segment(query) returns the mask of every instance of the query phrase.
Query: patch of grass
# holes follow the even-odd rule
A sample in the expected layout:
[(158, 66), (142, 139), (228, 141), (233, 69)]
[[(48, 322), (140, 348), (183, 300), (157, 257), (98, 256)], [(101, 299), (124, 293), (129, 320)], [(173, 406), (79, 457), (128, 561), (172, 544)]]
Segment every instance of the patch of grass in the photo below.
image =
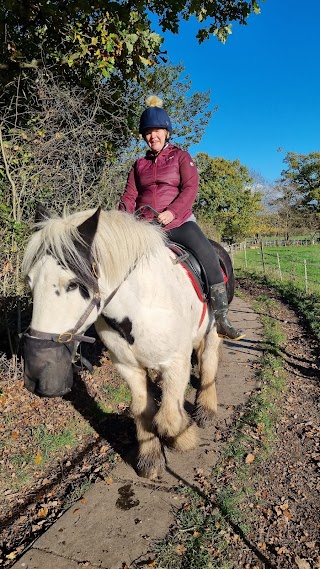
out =
[(241, 251), (234, 253), (233, 257), (236, 274), (239, 275), (242, 271), (252, 273), (258, 275), (265, 273), (272, 279), (282, 279), (282, 282), (290, 286), (293, 284), (298, 288), (304, 290), (306, 285), (306, 277), (305, 270), (307, 273), (307, 285), (310, 291), (319, 293), (320, 273), (320, 265), (319, 261), (320, 251), (320, 245), (312, 245), (308, 246), (265, 247), (262, 254), (261, 248), (246, 249), (246, 251)]
[[(252, 280), (259, 283), (270, 286), (280, 294), (281, 298), (285, 301), (299, 314), (315, 336), (320, 340), (320, 293), (318, 292), (308, 294), (303, 290), (291, 282), (286, 283), (275, 278), (246, 271), (242, 271), (238, 273), (240, 277), (244, 277), (247, 281)], [(318, 283), (320, 283), (320, 274)]]
[(107, 398), (109, 403), (114, 406), (121, 404), (129, 404), (131, 400), (131, 396), (129, 388), (123, 382), (118, 386), (111, 385), (109, 384), (105, 384), (101, 387), (101, 391), (104, 393)]
[(40, 426), (34, 430), (33, 434), (36, 441), (38, 445), (39, 451), (43, 460), (48, 460), (51, 454), (58, 451), (59, 449), (67, 447), (73, 447), (76, 443), (75, 435), (68, 429), (62, 431), (58, 433), (54, 433), (50, 431), (44, 426)]
[(164, 569), (202, 569), (206, 568), (219, 569), (228, 569), (229, 565), (223, 560), (223, 552), (226, 548), (228, 544), (227, 533), (227, 525), (218, 509), (214, 511), (209, 512), (206, 499), (201, 498), (197, 492), (189, 488), (183, 488), (182, 490), (186, 497), (186, 502), (178, 514), (177, 524), (166, 539), (160, 543), (156, 544), (155, 548), (157, 567)]

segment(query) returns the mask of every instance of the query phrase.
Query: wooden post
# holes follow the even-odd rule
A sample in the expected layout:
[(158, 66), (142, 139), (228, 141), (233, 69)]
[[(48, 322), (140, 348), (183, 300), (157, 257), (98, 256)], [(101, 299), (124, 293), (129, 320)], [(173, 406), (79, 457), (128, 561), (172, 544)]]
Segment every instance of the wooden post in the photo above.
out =
[(304, 267), (305, 283), (305, 292), (308, 293), (308, 283), (307, 266), (307, 262), (305, 258), (304, 261)]
[(278, 252), (277, 255), (278, 267), (280, 279), (282, 282), (282, 276), (280, 262), (280, 258)]
[(265, 263), (264, 252), (263, 243), (261, 239), (260, 244), (262, 260), (263, 272), (265, 274), (266, 274)]
[(247, 252), (246, 247), (246, 243), (245, 241), (244, 248), (245, 264), (246, 269), (248, 267), (247, 260)]

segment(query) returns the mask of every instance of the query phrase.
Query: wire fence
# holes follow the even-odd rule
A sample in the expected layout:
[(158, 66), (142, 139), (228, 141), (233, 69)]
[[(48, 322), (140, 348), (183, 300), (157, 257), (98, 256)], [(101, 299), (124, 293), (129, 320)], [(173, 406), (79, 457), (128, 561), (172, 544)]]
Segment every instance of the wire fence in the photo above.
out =
[(290, 282), (295, 286), (302, 289), (307, 293), (320, 293), (320, 245), (312, 244), (308, 243), (308, 247), (280, 247), (277, 249), (267, 246), (261, 242), (256, 247), (248, 246), (244, 242), (241, 247), (232, 246), (228, 249), (234, 266), (235, 274), (241, 270), (245, 270), (265, 275), (284, 282)]

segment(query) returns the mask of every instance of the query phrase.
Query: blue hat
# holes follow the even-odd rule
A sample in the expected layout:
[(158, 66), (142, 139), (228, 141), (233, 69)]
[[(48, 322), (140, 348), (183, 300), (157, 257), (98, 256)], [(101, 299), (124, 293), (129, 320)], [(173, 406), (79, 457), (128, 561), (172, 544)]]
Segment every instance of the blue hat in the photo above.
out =
[(162, 107), (162, 101), (159, 97), (155, 96), (151, 96), (145, 101), (148, 108), (143, 111), (140, 120), (139, 129), (139, 133), (143, 135), (145, 130), (152, 128), (162, 128), (167, 130), (171, 135), (172, 131), (172, 126), (171, 121), (166, 111)]

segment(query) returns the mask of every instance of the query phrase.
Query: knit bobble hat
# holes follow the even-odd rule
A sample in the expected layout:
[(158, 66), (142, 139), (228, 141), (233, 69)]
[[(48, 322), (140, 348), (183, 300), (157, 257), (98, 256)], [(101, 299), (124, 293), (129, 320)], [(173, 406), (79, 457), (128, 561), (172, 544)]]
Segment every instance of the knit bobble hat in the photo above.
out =
[(172, 131), (172, 126), (171, 121), (166, 111), (162, 108), (163, 102), (159, 97), (155, 96), (149, 96), (146, 100), (147, 109), (144, 110), (141, 116), (140, 120), (139, 129), (139, 133), (143, 135), (145, 130), (152, 128), (162, 128), (167, 130), (171, 135)]

